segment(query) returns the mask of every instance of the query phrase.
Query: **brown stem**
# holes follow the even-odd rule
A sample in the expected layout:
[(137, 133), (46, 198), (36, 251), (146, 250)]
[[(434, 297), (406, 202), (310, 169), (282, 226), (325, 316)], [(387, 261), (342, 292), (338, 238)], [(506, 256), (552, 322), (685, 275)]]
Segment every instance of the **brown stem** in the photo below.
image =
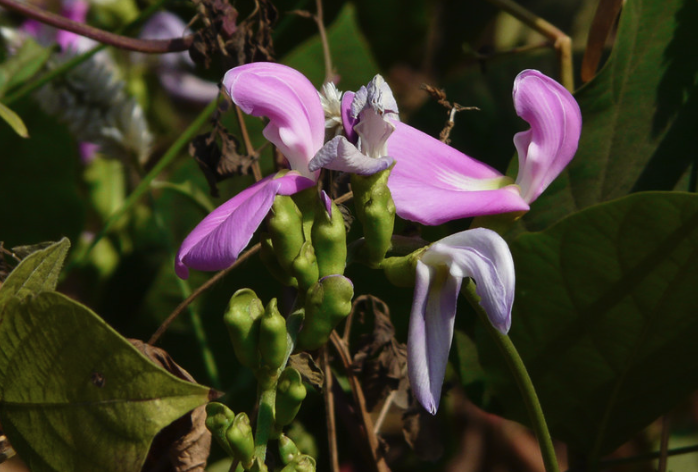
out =
[(560, 83), (571, 92), (574, 91), (574, 82), (572, 58), (571, 43), (571, 38), (552, 24), (534, 14), (512, 0), (487, 0), (492, 4), (513, 16), (526, 25), (553, 41), (554, 48), (557, 50), (560, 72)]
[(590, 28), (587, 44), (582, 62), (580, 74), (583, 82), (588, 82), (595, 76), (601, 59), (606, 42), (612, 30), (623, 4), (623, 0), (601, 0), (598, 4), (596, 12)]
[(22, 14), (43, 23), (93, 39), (100, 43), (107, 44), (122, 49), (153, 54), (158, 54), (188, 50), (193, 40), (193, 35), (165, 40), (151, 40), (132, 38), (112, 33), (65, 18), (61, 16), (15, 0), (0, 0), (0, 5), (8, 9)]
[(373, 458), (376, 472), (389, 472), (390, 470), (384, 458), (379, 450), (380, 445), (377, 437), (374, 431), (373, 421), (367, 409), (364, 394), (359, 380), (353, 370), (351, 357), (346, 345), (335, 330), (330, 335), (330, 340), (339, 355), (349, 381), (356, 406), (359, 411), (365, 432)]
[(202, 293), (212, 286), (231, 271), (237, 267), (243, 262), (260, 250), (262, 244), (258, 243), (240, 256), (230, 267), (219, 272), (206, 282), (200, 286), (188, 297), (176, 307), (176, 308), (160, 326), (157, 330), (151, 337), (147, 343), (152, 345), (156, 343), (160, 337), (179, 314), (186, 309), (188, 305)]
[(317, 24), (323, 49), (323, 54), (326, 74), (325, 78), (325, 82), (331, 82), (334, 76), (330, 51), (328, 39), (324, 25), (323, 14), (322, 0), (316, 0), (316, 14), (313, 18)]
[(325, 384), (323, 391), (323, 395), (325, 403), (327, 429), (328, 433), (328, 443), (331, 468), (332, 472), (340, 472), (336, 433), (336, 424), (334, 398), (332, 388), (333, 378), (329, 360), (329, 354), (326, 344), (321, 350), (321, 362), (324, 373)]

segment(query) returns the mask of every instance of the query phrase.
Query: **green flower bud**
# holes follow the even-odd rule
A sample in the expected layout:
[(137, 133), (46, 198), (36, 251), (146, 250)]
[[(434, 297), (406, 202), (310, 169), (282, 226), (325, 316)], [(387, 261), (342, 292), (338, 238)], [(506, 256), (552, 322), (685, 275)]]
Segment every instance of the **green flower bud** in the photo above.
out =
[(235, 416), (233, 411), (229, 409), (226, 405), (216, 402), (211, 402), (206, 405), (206, 409), (207, 417), (205, 421), (205, 425), (212, 435), (223, 448), (229, 456), (233, 454), (226, 438), (226, 431), (232, 423)]
[(235, 353), (241, 364), (255, 370), (259, 367), (258, 343), (259, 339), (259, 320), (264, 312), (264, 308), (261, 301), (252, 289), (240, 289), (231, 298), (224, 316), (224, 321), (228, 329)]
[(314, 216), (316, 210), (315, 205), (318, 198), (318, 192), (317, 187), (311, 187), (295, 194), (291, 196), (291, 197), (296, 204), (302, 215), (304, 236), (306, 240), (310, 240), (311, 234), (311, 228), (313, 224)]
[(310, 456), (306, 455), (302, 455), (294, 461), (286, 465), (280, 472), (316, 472), (316, 463), (315, 459)]
[(318, 266), (313, 246), (309, 241), (303, 242), (303, 244), (298, 255), (292, 265), (292, 272), (298, 282), (299, 290), (306, 291), (318, 280), (319, 276)]
[(279, 445), (279, 452), (281, 459), (282, 463), (286, 465), (294, 461), (300, 455), (300, 451), (294, 442), (290, 438), (283, 434), (279, 438), (278, 447)]
[(298, 283), (296, 279), (285, 271), (281, 266), (277, 258), (273, 248), (273, 244), (269, 233), (263, 232), (260, 235), (260, 241), (261, 245), (260, 250), (260, 258), (272, 275), (282, 284), (288, 286), (297, 287)]
[(394, 285), (400, 287), (412, 287), (415, 285), (416, 273), (416, 265), (421, 255), (429, 246), (426, 246), (405, 256), (397, 257), (391, 257), (384, 259), (379, 266), (383, 269), (387, 279)]
[(295, 368), (288, 367), (282, 372), (277, 385), (277, 390), (275, 402), (275, 423), (278, 430), (291, 423), (297, 414), (306, 395), (306, 389), (303, 383), (301, 375)]
[(368, 176), (352, 174), (351, 182), (357, 217), (361, 221), (363, 228), (365, 243), (363, 250), (363, 258), (370, 266), (375, 267), (381, 262), (390, 248), (395, 216), (395, 207), (387, 183), (391, 168)]
[(269, 372), (275, 375), (277, 370), (282, 367), (286, 359), (288, 345), (286, 325), (286, 320), (280, 313), (277, 307), (277, 301), (274, 297), (268, 304), (260, 322), (259, 343), (259, 349), (263, 365), (267, 368)]
[[(312, 228), (312, 240), (319, 269), (319, 277), (344, 273), (347, 258), (346, 233), (343, 216), (336, 205), (324, 194), (321, 199), (317, 199), (318, 203)], [(330, 205), (330, 214), (326, 208), (328, 204)]]
[(254, 439), (249, 419), (246, 413), (239, 413), (234, 419), (232, 423), (226, 432), (226, 438), (233, 453), (233, 457), (241, 462), (243, 468), (248, 469), (252, 467), (254, 459)]
[(347, 278), (340, 275), (332, 275), (319, 280), (307, 293), (305, 307), (305, 319), (302, 327), (297, 337), (297, 346), (299, 350), (311, 350), (319, 348), (327, 342), (332, 331), (351, 311), (353, 294), (353, 283)]
[(278, 195), (275, 199), (271, 209), (267, 224), (268, 229), (271, 236), (274, 251), (281, 267), (288, 273), (292, 274), (292, 262), (298, 255), (305, 239), (303, 231), (303, 223), (301, 214), (291, 197)]

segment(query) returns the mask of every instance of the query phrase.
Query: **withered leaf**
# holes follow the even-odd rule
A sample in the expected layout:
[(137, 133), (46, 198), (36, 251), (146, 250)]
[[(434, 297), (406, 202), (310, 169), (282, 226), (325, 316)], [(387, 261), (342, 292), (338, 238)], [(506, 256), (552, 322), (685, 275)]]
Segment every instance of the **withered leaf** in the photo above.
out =
[[(205, 406), (201, 406), (190, 413), (178, 419), (162, 430), (154, 439), (141, 472), (204, 472), (211, 445), (211, 434), (205, 426), (206, 415)], [(166, 351), (134, 339), (128, 340), (149, 359), (177, 377), (190, 382), (195, 382), (192, 376), (186, 371), (176, 364)]]
[(354, 304), (354, 311), (360, 311), (360, 318), (364, 319), (367, 314), (373, 314), (374, 325), (372, 332), (361, 336), (358, 343), (360, 347), (353, 358), (354, 368), (361, 372), (366, 400), (367, 408), (371, 410), (392, 391), (398, 389), (401, 383), (407, 374), (407, 350), (405, 344), (398, 342), (395, 338), (395, 331), (391, 321), (388, 307), (383, 301), (371, 295), (358, 297)]
[(301, 352), (290, 356), (288, 362), (288, 366), (292, 367), (299, 371), (304, 381), (310, 384), (318, 390), (322, 390), (324, 383), (324, 373), (309, 354), (305, 352)]

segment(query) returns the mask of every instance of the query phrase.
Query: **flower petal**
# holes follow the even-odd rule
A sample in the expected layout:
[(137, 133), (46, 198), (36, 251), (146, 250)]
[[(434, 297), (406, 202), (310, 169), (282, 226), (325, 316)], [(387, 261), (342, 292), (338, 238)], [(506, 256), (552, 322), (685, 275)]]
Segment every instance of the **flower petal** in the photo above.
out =
[(358, 121), (358, 118), (352, 116), (351, 106), (354, 100), (355, 92), (348, 91), (343, 94), (341, 105), (341, 114), (345, 133), (347, 138), (351, 143), (356, 144), (358, 139), (358, 134), (355, 132), (354, 127)]
[(522, 196), (526, 202), (531, 203), (538, 197), (569, 163), (576, 152), (581, 132), (582, 121), (579, 106), (569, 91), (552, 79), (535, 70), (525, 70), (518, 75), (514, 84), (513, 94), (514, 104), (517, 114), (531, 125), (532, 129), (515, 134), (514, 141), (518, 153), (519, 165), (519, 172), (516, 182), (521, 188)]
[(415, 293), (410, 320), (408, 336), (408, 373), (413, 394), (426, 410), (433, 414), (438, 410), (443, 382), (453, 335), (457, 298), (462, 279), (449, 276), (437, 267), (430, 266), (421, 261), (417, 261)]
[(292, 169), (307, 177), (316, 179), (317, 175), (311, 174), (307, 165), (324, 143), (324, 113), (318, 93), (308, 79), (299, 72), (287, 66), (279, 64), (258, 62), (237, 67), (228, 71), (223, 80), (223, 84), (234, 102), (246, 113), (255, 116), (267, 116), (270, 121), (263, 133), (266, 138), (278, 147), (288, 160)]
[(506, 183), (512, 181), (492, 168), (464, 154), (434, 138), (414, 128), (399, 122), (393, 122), (396, 128), (388, 142), (388, 153), (395, 158), (396, 164), (391, 173), (388, 183), (399, 216), (404, 219), (415, 221), (428, 225), (437, 225), (451, 220), (469, 217), (526, 210), (530, 208), (521, 198), (517, 187)]
[(394, 161), (391, 157), (387, 156), (376, 159), (364, 155), (352, 144), (344, 136), (337, 136), (328, 142), (317, 154), (309, 164), (309, 169), (313, 171), (323, 168), (339, 171), (353, 173), (363, 175), (371, 175), (375, 173), (386, 169), (391, 166)]
[(190, 73), (180, 70), (163, 68), (159, 73), (159, 79), (164, 89), (173, 97), (177, 99), (193, 103), (207, 104), (215, 99), (220, 92), (217, 84), (200, 78)]
[(314, 181), (292, 172), (281, 176), (277, 174), (267, 177), (241, 192), (209, 214), (184, 240), (176, 257), (175, 270), (178, 276), (183, 279), (188, 278), (188, 268), (208, 271), (221, 270), (231, 265), (246, 246), (271, 207), (276, 195), (290, 195), (315, 185)]
[(514, 300), (515, 282), (515, 273), (512, 255), (505, 240), (494, 231), (484, 228), (477, 228), (458, 233), (445, 238), (432, 245), (422, 256), (421, 261), (431, 265), (447, 263), (452, 277), (460, 278), (467, 277), (473, 278), (477, 284), (476, 292), (481, 298), (480, 304), (485, 310), (491, 323), (504, 335), (509, 331), (511, 324), (511, 312)]

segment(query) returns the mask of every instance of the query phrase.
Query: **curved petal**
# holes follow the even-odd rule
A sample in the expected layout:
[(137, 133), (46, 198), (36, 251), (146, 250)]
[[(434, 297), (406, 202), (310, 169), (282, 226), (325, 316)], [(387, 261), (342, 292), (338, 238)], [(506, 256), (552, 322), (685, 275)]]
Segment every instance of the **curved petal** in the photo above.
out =
[(513, 94), (514, 104), (517, 114), (531, 125), (531, 129), (515, 134), (514, 141), (518, 153), (519, 165), (519, 172), (516, 182), (521, 188), (523, 199), (528, 203), (534, 201), (560, 173), (572, 159), (577, 149), (581, 131), (582, 120), (579, 106), (569, 91), (552, 79), (535, 70), (525, 70), (518, 75), (514, 84)]
[[(170, 12), (162, 11), (153, 14), (143, 27), (139, 37), (145, 39), (169, 39), (181, 37), (191, 32), (182, 19), (178, 16)], [(186, 51), (160, 54), (157, 59), (162, 67), (176, 69), (184, 65), (194, 68), (194, 62)]]
[(174, 98), (185, 101), (195, 103), (205, 104), (209, 103), (217, 97), (220, 92), (217, 84), (207, 81), (185, 71), (170, 69), (162, 69), (159, 73), (159, 79), (164, 89)]
[(180, 278), (188, 279), (188, 268), (207, 271), (221, 270), (231, 265), (246, 246), (271, 207), (276, 195), (290, 195), (315, 185), (315, 181), (293, 173), (288, 173), (281, 176), (275, 175), (269, 176), (241, 192), (209, 214), (184, 240), (177, 255), (175, 263), (175, 271)]
[(421, 259), (426, 264), (448, 263), (450, 275), (457, 278), (470, 277), (477, 283), (476, 292), (481, 298), (480, 304), (485, 310), (491, 323), (504, 335), (509, 331), (511, 324), (511, 312), (514, 300), (515, 284), (515, 274), (513, 258), (505, 240), (494, 231), (482, 227), (458, 233), (445, 238), (432, 245), (424, 254)]
[(266, 138), (278, 147), (288, 160), (292, 169), (309, 178), (317, 179), (317, 175), (309, 172), (308, 163), (324, 144), (325, 122), (324, 113), (318, 93), (308, 79), (299, 72), (287, 66), (279, 64), (258, 62), (233, 68), (224, 75), (223, 84), (233, 100), (245, 113), (255, 116), (267, 116), (270, 121), (263, 133)]
[(347, 138), (351, 143), (356, 144), (358, 139), (358, 134), (355, 132), (354, 127), (359, 119), (352, 116), (352, 108), (351, 106), (354, 100), (355, 92), (348, 91), (343, 94), (341, 105), (341, 114), (344, 130)]
[(454, 219), (493, 214), (528, 210), (529, 206), (520, 196), (518, 188), (508, 184), (511, 180), (492, 168), (464, 154), (434, 138), (414, 128), (399, 122), (393, 122), (396, 128), (388, 142), (388, 153), (397, 160), (388, 182), (398, 215), (402, 218), (428, 225), (437, 225)]
[(408, 373), (413, 394), (426, 410), (433, 414), (438, 410), (443, 382), (453, 335), (457, 298), (462, 279), (450, 276), (439, 268), (430, 266), (421, 261), (417, 261), (415, 293), (411, 313), (408, 336)]
[(394, 161), (391, 157), (387, 156), (379, 158), (372, 158), (364, 155), (352, 144), (344, 136), (337, 136), (325, 144), (309, 164), (309, 169), (313, 171), (323, 168), (339, 171), (353, 173), (363, 175), (371, 175), (375, 173), (386, 169), (390, 167)]

